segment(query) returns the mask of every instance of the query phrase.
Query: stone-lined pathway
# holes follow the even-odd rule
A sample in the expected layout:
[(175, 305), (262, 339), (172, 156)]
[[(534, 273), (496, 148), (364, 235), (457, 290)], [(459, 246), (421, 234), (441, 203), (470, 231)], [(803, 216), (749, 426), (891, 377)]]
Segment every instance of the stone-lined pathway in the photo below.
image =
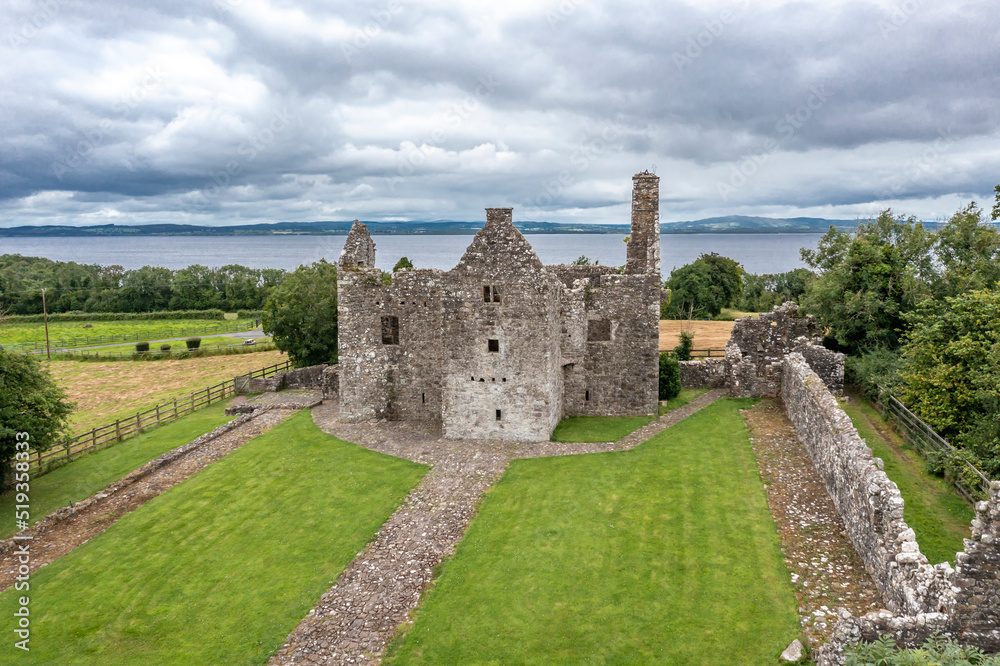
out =
[(804, 446), (800, 442), (778, 399), (765, 399), (753, 408), (742, 411), (766, 489), (770, 508), (782, 542), (782, 547), (795, 589), (802, 628), (816, 644), (829, 638), (843, 608), (857, 617), (882, 609), (882, 602), (877, 590), (847, 535), (842, 521)]
[[(28, 544), (31, 552), (29, 567), (32, 572), (56, 560), (106, 530), (122, 517), (240, 447), (276, 425), (292, 414), (293, 410), (273, 409), (252, 417), (242, 416), (245, 421), (223, 433), (211, 438), (204, 436), (167, 453), (92, 496), (73, 505), (72, 509), (61, 509), (20, 535), (31, 535), (31, 540), (20, 541), (10, 540), (3, 543)], [(15, 582), (20, 564), (16, 555), (16, 547), (0, 554), (0, 591), (7, 589)]]
[(475, 512), (481, 495), (500, 477), (511, 459), (575, 454), (630, 449), (715, 401), (725, 392), (716, 389), (668, 413), (615, 443), (571, 444), (550, 442), (522, 443), (441, 439), (439, 431), (423, 429), (414, 424), (395, 422), (348, 424), (337, 422), (338, 410), (334, 401), (313, 409), (313, 419), (321, 429), (339, 438), (384, 453), (433, 466), (431, 470), (381, 528), (371, 543), (355, 558), (269, 661), (273, 664), (349, 664), (378, 662), (386, 645), (400, 624), (405, 623), (432, 577), (434, 567), (454, 552)]

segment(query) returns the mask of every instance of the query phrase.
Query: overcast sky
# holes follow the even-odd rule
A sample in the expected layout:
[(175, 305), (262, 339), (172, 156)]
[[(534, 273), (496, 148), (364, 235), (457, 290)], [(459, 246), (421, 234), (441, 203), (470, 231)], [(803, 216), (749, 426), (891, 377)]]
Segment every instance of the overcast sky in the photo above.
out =
[(147, 0), (139, 1), (4, 0), (0, 13), (0, 225), (164, 222), (218, 224), (298, 220), (483, 219), (486, 206), (514, 206), (515, 220), (627, 222), (632, 174), (649, 168), (661, 176), (661, 217), (664, 222), (731, 214), (865, 218), (886, 207), (927, 219), (945, 218), (973, 198), (988, 207), (1000, 175), (1000, 15), (993, 1), (795, 2), (551, 1), (458, 2), (399, 0), (343, 3), (270, 0)]

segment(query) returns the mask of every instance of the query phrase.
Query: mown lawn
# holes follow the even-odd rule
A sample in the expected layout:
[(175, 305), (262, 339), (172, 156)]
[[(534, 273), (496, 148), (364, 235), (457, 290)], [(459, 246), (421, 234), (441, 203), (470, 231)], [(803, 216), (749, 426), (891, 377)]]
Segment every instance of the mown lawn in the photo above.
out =
[(904, 500), (904, 519), (914, 531), (921, 550), (931, 563), (954, 562), (955, 554), (964, 549), (963, 539), (970, 537), (970, 525), (975, 513), (947, 482), (928, 473), (923, 458), (897, 435), (874, 408), (857, 396), (852, 395), (850, 401), (843, 406), (860, 434), (876, 456), (883, 460), (885, 472), (898, 487)]
[[(114, 446), (81, 458), (31, 481), (30, 488), (32, 524), (55, 510), (86, 498), (168, 451), (185, 444), (230, 420), (224, 413), (225, 405), (220, 403), (201, 410)], [(0, 493), (0, 538), (8, 538), (16, 531), (14, 521), (15, 492)]]
[[(553, 432), (551, 440), (557, 442), (615, 442), (654, 420), (652, 416), (621, 417), (596, 416), (573, 416), (562, 419)], [(708, 389), (682, 389), (681, 393), (676, 397), (659, 406), (659, 416), (686, 404), (696, 397), (706, 392)]]
[(407, 635), (393, 644), (389, 664), (567, 664), (590, 663), (721, 664), (771, 664), (799, 631), (796, 602), (753, 453), (738, 411), (754, 401), (722, 399), (631, 451), (516, 461), (488, 495), (453, 558), (445, 563)]
[[(31, 576), (31, 652), (17, 655), (19, 664), (263, 664), (424, 474), (426, 467), (353, 446), (320, 432), (305, 410), (120, 520), (105, 533)], [(13, 618), (17, 592), (9, 590), (0, 597), (0, 615)]]
[(43, 363), (76, 406), (70, 420), (72, 433), (77, 433), (125, 418), (175, 398), (183, 398), (191, 393), (249, 371), (283, 362), (288, 357), (277, 351), (246, 354), (149, 361), (100, 361), (56, 360)]
[[(174, 331), (204, 331), (236, 323), (232, 321), (214, 320), (125, 320), (123, 321), (96, 321), (90, 322), (80, 321), (62, 322), (50, 321), (48, 325), (50, 340), (93, 337), (107, 335), (140, 334)], [(0, 330), (0, 344), (41, 341), (45, 342), (45, 330), (43, 322), (8, 322)], [(179, 333), (168, 337), (179, 337), (187, 333)], [(84, 327), (89, 323), (90, 328)], [(221, 330), (215, 332), (225, 332)]]

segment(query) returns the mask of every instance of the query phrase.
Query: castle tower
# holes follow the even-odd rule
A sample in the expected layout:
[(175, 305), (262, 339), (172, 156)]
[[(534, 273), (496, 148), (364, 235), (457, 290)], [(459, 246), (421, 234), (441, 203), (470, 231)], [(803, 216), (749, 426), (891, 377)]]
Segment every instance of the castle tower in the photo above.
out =
[(655, 274), (659, 281), (660, 271), (659, 199), (658, 176), (645, 171), (633, 177), (632, 211), (631, 216), (631, 231), (627, 251), (626, 274)]
[(368, 231), (366, 225), (355, 220), (345, 242), (339, 261), (341, 268), (373, 268), (375, 264), (375, 244)]

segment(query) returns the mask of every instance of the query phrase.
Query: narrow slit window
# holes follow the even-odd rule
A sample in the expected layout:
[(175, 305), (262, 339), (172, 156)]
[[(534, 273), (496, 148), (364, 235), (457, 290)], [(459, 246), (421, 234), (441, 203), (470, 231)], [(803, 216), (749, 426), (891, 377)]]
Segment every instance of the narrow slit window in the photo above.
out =
[(397, 316), (381, 316), (382, 342), (385, 345), (399, 345), (399, 321)]
[(501, 301), (500, 294), (497, 286), (494, 285), (491, 287), (492, 291), (492, 299), (494, 303), (500, 303)]
[(488, 339), (488, 352), (495, 353), (499, 352), (499, 339)]
[(590, 399), (590, 393), (588, 389), (586, 392), (585, 390), (585, 401), (589, 401)]
[(502, 419), (502, 410), (498, 409), (497, 408), (495, 415), (496, 422), (497, 421), (501, 421)]
[(421, 400), (422, 404), (425, 404), (426, 402), (426, 398), (425, 393), (422, 393), (421, 396)]
[(487, 285), (483, 285), (483, 302), (491, 302), (492, 298), (491, 287)]

